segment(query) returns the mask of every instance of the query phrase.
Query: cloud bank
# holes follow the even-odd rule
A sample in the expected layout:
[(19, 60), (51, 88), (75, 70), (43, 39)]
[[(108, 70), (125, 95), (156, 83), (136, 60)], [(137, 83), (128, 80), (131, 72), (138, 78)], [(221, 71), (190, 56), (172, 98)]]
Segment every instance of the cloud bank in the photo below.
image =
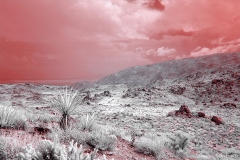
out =
[(130, 66), (150, 64), (173, 59), (177, 59), (180, 57), (199, 56), (217, 53), (236, 52), (240, 50), (240, 13), (237, 11), (240, 6), (240, 1), (232, 0), (225, 1), (213, 0), (209, 1), (201, 0), (144, 0), (140, 1), (136, 0), (76, 0), (72, 1), (26, 0), (15, 0), (7, 1), (0, 1), (0, 73), (2, 76), (1, 81), (7, 82), (11, 80), (20, 79), (69, 79), (73, 78), (81, 80), (95, 80)]

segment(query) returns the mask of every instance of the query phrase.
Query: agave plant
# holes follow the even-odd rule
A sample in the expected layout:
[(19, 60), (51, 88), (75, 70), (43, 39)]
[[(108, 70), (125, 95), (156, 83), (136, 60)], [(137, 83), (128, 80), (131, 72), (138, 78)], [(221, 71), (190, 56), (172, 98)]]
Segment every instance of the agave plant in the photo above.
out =
[(58, 90), (58, 94), (53, 100), (52, 105), (62, 116), (60, 123), (60, 127), (65, 130), (66, 130), (66, 128), (69, 124), (70, 115), (72, 115), (76, 114), (76, 109), (81, 103), (81, 101), (78, 95), (78, 91), (71, 89), (73, 88), (69, 89), (66, 86), (62, 91)]

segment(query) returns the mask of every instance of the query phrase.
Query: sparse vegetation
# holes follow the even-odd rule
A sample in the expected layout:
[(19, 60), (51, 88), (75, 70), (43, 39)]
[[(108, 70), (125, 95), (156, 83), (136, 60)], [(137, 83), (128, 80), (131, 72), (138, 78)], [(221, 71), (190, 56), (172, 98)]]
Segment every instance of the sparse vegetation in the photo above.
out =
[(94, 149), (94, 151), (89, 154), (84, 154), (83, 151), (82, 144), (78, 149), (77, 145), (78, 144), (73, 142), (75, 141), (71, 141), (68, 147), (57, 142), (53, 142), (48, 140), (45, 140), (41, 141), (36, 150), (35, 148), (34, 148), (30, 145), (26, 146), (23, 152), (19, 153), (17, 157), (18, 157), (19, 160), (93, 160), (96, 158), (97, 150), (98, 149)]
[(49, 133), (48, 136), (49, 139), (54, 140), (55, 134), (57, 134), (59, 138), (60, 143), (66, 144), (67, 143), (72, 140), (73, 140), (79, 144), (85, 145), (90, 134), (89, 132), (82, 131), (74, 127), (72, 128), (70, 127), (65, 130), (65, 131), (59, 128), (55, 128), (52, 133)]
[(99, 130), (97, 131), (93, 131), (89, 137), (88, 141), (87, 139), (87, 144), (89, 144), (91, 146), (100, 150), (106, 150), (113, 151), (116, 145), (117, 137), (114, 135), (109, 135), (105, 132), (107, 131), (101, 130), (103, 131)]
[(167, 144), (167, 145), (170, 149), (174, 151), (174, 153), (180, 157), (181, 158), (186, 158), (184, 157), (188, 156), (189, 151), (188, 148), (188, 144), (190, 139), (191, 139), (189, 135), (188, 134), (181, 131), (177, 131), (177, 132), (170, 134), (167, 135), (167, 136), (170, 140)]
[(93, 126), (95, 122), (96, 116), (95, 114), (89, 115), (91, 114), (85, 114), (87, 115), (83, 115), (80, 119), (80, 124), (79, 126), (81, 130), (86, 131), (91, 131)]
[(154, 156), (157, 160), (160, 160), (165, 157), (164, 149), (166, 148), (166, 142), (167, 144), (166, 137), (164, 136), (159, 136), (152, 134), (147, 134), (149, 135), (145, 135), (136, 140), (136, 143), (135, 141), (134, 145), (138, 152), (141, 152), (145, 154), (149, 154)]
[[(239, 77), (239, 67), (220, 67), (210, 70), (201, 71), (201, 77), (197, 72), (185, 73), (181, 73), (181, 77), (176, 76), (176, 79), (164, 79), (164, 74), (162, 78), (160, 73), (153, 82), (155, 87), (147, 86), (136, 86), (131, 88), (125, 84), (109, 85), (101, 85), (83, 90), (79, 92), (68, 87), (37, 85), (27, 85), (19, 84), (5, 85), (0, 85), (0, 98), (1, 102), (0, 111), (0, 159), (7, 160), (17, 159), (17, 154), (19, 159), (36, 160), (54, 159), (59, 160), (79, 160), (83, 158), (90, 159), (100, 159), (103, 157), (120, 159), (171, 160), (175, 159), (218, 160), (236, 160), (240, 159), (239, 146), (240, 134), (239, 117), (240, 113), (238, 100), (240, 83), (232, 76)], [(212, 116), (219, 116), (218, 120), (225, 122), (217, 125), (216, 121), (212, 121)], [(85, 102), (91, 102), (86, 105), (80, 101), (85, 98), (94, 98)], [(179, 71), (174, 73), (174, 68), (171, 68), (171, 75), (180, 75)], [(190, 110), (184, 109), (179, 109), (184, 103)], [(111, 97), (103, 95), (104, 91), (111, 93)], [(89, 97), (85, 97), (87, 89)], [(178, 113), (172, 112), (178, 109)], [(179, 89), (175, 87), (183, 86)], [(145, 81), (149, 80), (147, 76)], [(218, 78), (217, 82), (214, 78)], [(174, 86), (174, 90), (170, 90)], [(58, 135), (57, 140), (55, 135)]]
[(76, 114), (76, 110), (79, 106), (81, 103), (80, 96), (79, 98), (78, 92), (77, 90), (69, 89), (66, 86), (62, 91), (58, 91), (58, 94), (53, 100), (52, 106), (59, 112), (62, 116), (60, 123), (60, 127), (65, 130), (66, 130), (67, 126), (69, 125), (70, 115)]
[(26, 129), (26, 119), (24, 111), (17, 109), (13, 107), (9, 106), (0, 105), (0, 127), (2, 128), (4, 127), (9, 128), (22, 129)]

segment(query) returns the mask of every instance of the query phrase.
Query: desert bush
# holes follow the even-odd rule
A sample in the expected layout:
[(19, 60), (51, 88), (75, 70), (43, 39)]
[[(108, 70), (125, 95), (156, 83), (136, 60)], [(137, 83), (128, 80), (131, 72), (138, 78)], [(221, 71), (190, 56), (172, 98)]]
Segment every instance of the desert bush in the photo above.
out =
[(170, 141), (167, 142), (167, 146), (178, 156), (181, 158), (183, 158), (187, 156), (189, 152), (188, 147), (189, 141), (191, 138), (187, 133), (180, 131), (176, 131), (176, 132), (168, 134), (167, 137), (168, 137)]
[(26, 119), (24, 111), (15, 108), (10, 106), (6, 106), (0, 105), (0, 127), (14, 128), (17, 129), (23, 129), (25, 130), (27, 126), (26, 121)]
[(137, 151), (148, 155), (152, 155), (158, 160), (160, 160), (165, 157), (164, 150), (166, 143), (166, 137), (162, 136), (157, 136), (153, 134), (154, 135), (145, 135), (136, 140), (133, 144)]
[(73, 89), (68, 89), (66, 86), (62, 91), (58, 91), (58, 95), (53, 99), (52, 105), (62, 116), (60, 123), (60, 127), (65, 130), (69, 124), (70, 116), (71, 115), (76, 114), (76, 109), (81, 103), (81, 101), (78, 95), (78, 91), (74, 91)]
[(110, 150), (110, 151), (114, 150), (116, 144), (117, 138), (115, 135), (110, 135), (105, 132), (107, 131), (101, 130), (103, 131), (99, 130), (101, 131), (97, 130), (99, 131), (95, 131), (91, 133), (87, 141), (87, 145), (88, 144), (91, 146), (100, 150)]
[(70, 127), (65, 130), (65, 131), (59, 128), (52, 129), (52, 132), (48, 134), (48, 138), (52, 140), (54, 140), (55, 133), (56, 134), (57, 134), (59, 138), (59, 140), (60, 142), (65, 144), (72, 140), (73, 140), (79, 144), (81, 144), (85, 145), (89, 136), (90, 133), (88, 132), (83, 131), (76, 129), (78, 128), (72, 128)]
[(95, 114), (89, 115), (91, 114), (85, 114), (87, 115), (83, 115), (80, 119), (80, 121), (79, 128), (84, 131), (91, 131), (93, 127), (95, 122), (96, 116)]

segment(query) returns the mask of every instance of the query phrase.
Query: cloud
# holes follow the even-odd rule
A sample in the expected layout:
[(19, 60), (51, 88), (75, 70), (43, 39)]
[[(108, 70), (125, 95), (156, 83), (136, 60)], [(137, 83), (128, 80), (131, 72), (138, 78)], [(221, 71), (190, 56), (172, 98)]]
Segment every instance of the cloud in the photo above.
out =
[(210, 53), (210, 49), (208, 48), (204, 48), (206, 47), (202, 48), (198, 51), (194, 52), (191, 52), (191, 56), (195, 57), (200, 56), (212, 54)]
[(199, 51), (191, 52), (191, 56), (196, 57), (205, 55), (209, 55), (218, 53), (222, 53), (233, 52), (238, 51), (240, 48), (240, 44), (234, 45), (235, 44), (231, 44), (229, 45), (219, 46), (211, 49), (207, 48), (204, 47), (199, 50), (199, 46), (196, 50), (197, 50)]
[(157, 53), (158, 56), (165, 56), (166, 55), (175, 53), (177, 51), (173, 48), (171, 48), (165, 47), (167, 48), (163, 47), (159, 47), (161, 48), (158, 48)]
[(102, 0), (98, 1), (94, 0), (56, 1), (43, 0), (39, 1), (25, 0), (13, 0), (9, 1), (0, 1), (0, 58), (1, 63), (0, 74), (12, 78), (59, 78), (74, 77), (86, 80), (95, 80), (107, 75), (128, 67), (136, 65), (142, 65), (191, 56), (198, 56), (222, 52), (240, 51), (239, 45), (240, 43), (240, 15), (238, 11), (240, 7), (240, 1), (233, 0), (223, 1), (215, 0), (207, 1), (203, 0), (199, 1), (183, 0), (171, 1), (173, 0)]

